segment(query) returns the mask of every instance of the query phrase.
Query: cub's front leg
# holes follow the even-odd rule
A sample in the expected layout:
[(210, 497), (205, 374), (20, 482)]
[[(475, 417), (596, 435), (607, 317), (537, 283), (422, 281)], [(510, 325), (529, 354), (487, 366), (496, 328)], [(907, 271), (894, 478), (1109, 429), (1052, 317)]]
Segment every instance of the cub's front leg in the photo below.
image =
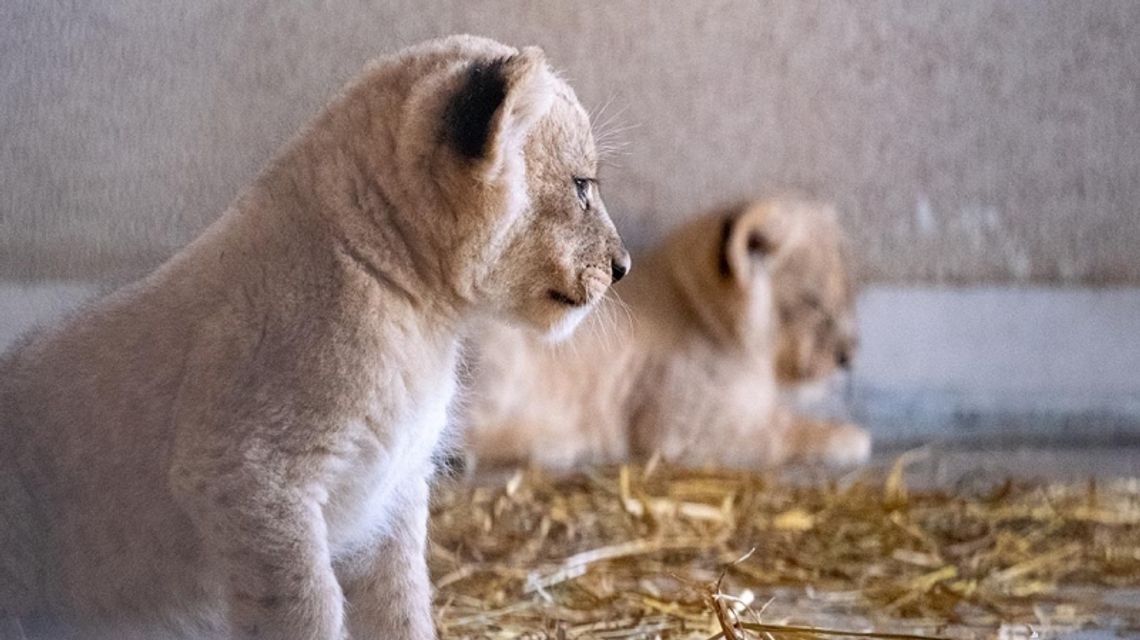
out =
[(435, 637), (431, 608), (431, 589), (426, 560), (426, 535), (429, 501), (428, 483), (424, 477), (408, 480), (394, 498), (389, 526), (375, 545), (338, 563), (337, 568), (348, 602), (348, 625), (352, 640), (429, 640)]
[(182, 471), (175, 483), (176, 491), (201, 534), (211, 569), (221, 581), (231, 636), (236, 639), (335, 640), (345, 639), (343, 595), (332, 569), (323, 516), (318, 504), (278, 474), (240, 469), (234, 473), (199, 473)]

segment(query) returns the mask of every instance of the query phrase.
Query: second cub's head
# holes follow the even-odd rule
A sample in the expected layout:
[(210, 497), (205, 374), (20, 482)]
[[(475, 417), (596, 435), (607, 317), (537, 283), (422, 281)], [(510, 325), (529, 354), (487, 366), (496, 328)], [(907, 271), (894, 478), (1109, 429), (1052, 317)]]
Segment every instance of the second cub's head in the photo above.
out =
[(857, 345), (853, 298), (844, 257), (840, 228), (834, 210), (829, 206), (798, 199), (774, 199), (745, 203), (696, 220), (674, 234), (665, 246), (673, 272), (703, 328), (725, 343), (758, 345), (762, 358), (774, 360), (776, 374), (782, 382), (793, 383), (819, 378), (850, 363)]
[(566, 337), (605, 294), (609, 286), (630, 270), (630, 259), (607, 212), (599, 189), (597, 152), (588, 117), (571, 88), (551, 71), (542, 52), (534, 47), (518, 51), (476, 40), (475, 52), (455, 67), (443, 115), (443, 130), (434, 172), (449, 208), (459, 217), (455, 259), (464, 262), (474, 297), (493, 313), (536, 329), (555, 339)]
[(772, 201), (761, 218), (756, 221), (757, 229), (777, 250), (772, 265), (773, 296), (777, 322), (776, 345), (776, 373), (782, 381), (792, 383), (818, 379), (840, 368), (848, 368), (855, 354), (858, 340), (854, 309), (854, 299), (838, 217), (833, 207), (809, 201), (787, 199)]

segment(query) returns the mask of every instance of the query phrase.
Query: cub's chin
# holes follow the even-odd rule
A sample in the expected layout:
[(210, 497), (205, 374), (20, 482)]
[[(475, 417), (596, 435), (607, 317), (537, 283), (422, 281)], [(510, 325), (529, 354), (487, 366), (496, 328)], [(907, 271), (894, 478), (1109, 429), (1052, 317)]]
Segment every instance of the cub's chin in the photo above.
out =
[(582, 321), (589, 313), (593, 306), (592, 304), (568, 308), (549, 326), (543, 334), (543, 339), (550, 344), (556, 344), (569, 338)]
[(552, 290), (545, 295), (533, 300), (525, 307), (518, 309), (513, 313), (512, 323), (526, 328), (537, 333), (546, 343), (555, 344), (568, 339), (596, 305), (594, 299), (579, 301)]

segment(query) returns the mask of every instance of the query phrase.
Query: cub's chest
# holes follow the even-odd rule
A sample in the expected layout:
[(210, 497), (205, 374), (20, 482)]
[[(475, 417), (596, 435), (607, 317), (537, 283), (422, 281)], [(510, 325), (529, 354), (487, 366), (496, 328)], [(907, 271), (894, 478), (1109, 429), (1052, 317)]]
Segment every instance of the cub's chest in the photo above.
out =
[(416, 507), (408, 502), (412, 489), (432, 472), (432, 457), (448, 421), (448, 410), (455, 388), (454, 376), (449, 376), (419, 400), (395, 411), (378, 403), (365, 417), (350, 424), (330, 466), (327, 478), (323, 508), (330, 546), (334, 554), (348, 552), (383, 536), (403, 510)]

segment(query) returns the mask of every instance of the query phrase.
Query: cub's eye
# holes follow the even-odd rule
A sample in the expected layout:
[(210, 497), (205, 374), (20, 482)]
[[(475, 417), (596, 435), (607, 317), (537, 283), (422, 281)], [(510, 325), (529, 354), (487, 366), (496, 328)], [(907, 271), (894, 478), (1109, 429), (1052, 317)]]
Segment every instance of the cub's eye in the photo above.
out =
[(591, 180), (586, 178), (574, 177), (573, 182), (580, 204), (584, 210), (588, 210), (590, 206), (590, 201), (589, 197), (590, 193), (590, 184)]

